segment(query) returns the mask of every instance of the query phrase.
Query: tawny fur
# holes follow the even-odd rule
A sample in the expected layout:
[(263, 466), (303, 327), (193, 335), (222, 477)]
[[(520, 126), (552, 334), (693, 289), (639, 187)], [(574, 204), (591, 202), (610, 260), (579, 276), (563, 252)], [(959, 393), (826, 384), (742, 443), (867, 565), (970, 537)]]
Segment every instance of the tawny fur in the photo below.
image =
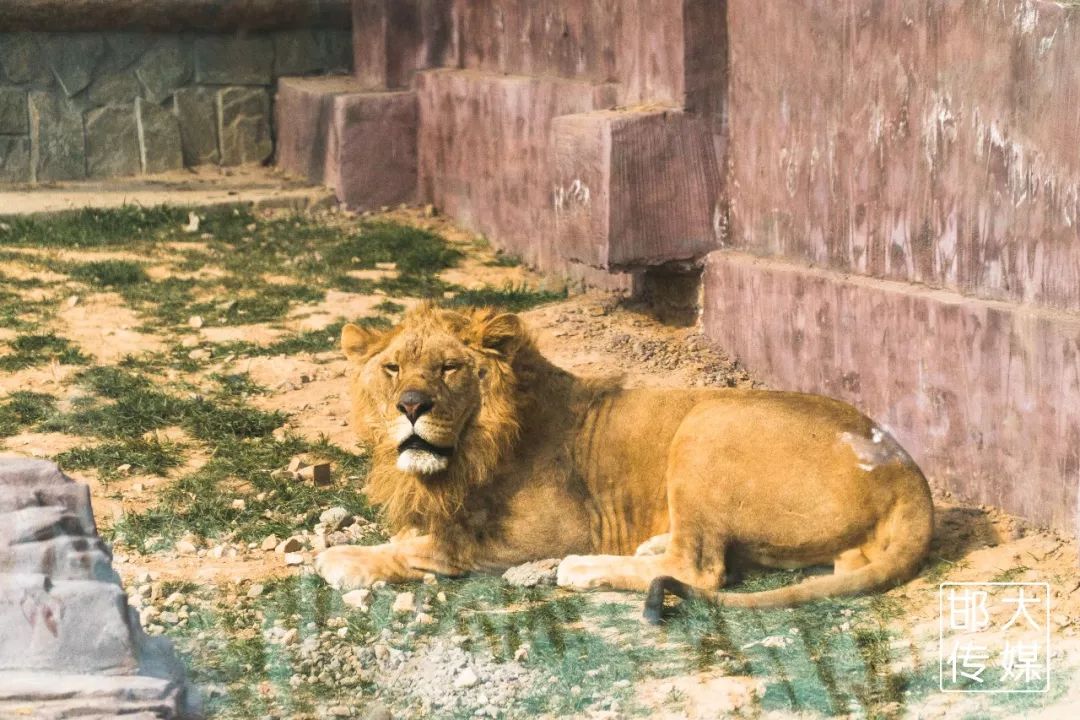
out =
[[(891, 436), (849, 405), (826, 398), (796, 393), (717, 389), (624, 389), (609, 381), (584, 381), (553, 365), (541, 355), (518, 317), (485, 310), (456, 312), (425, 305), (409, 313), (399, 327), (383, 333), (347, 325), (341, 342), (356, 371), (351, 386), (355, 423), (375, 449), (366, 491), (394, 531), (413, 531), (384, 546), (331, 548), (318, 558), (317, 567), (327, 580), (340, 587), (419, 579), (426, 571), (454, 575), (477, 571), (492, 572), (532, 559), (566, 557), (559, 569), (559, 585), (579, 589), (605, 587), (645, 591), (656, 577), (668, 577), (687, 594), (726, 604), (758, 606), (794, 604), (825, 596), (871, 591), (902, 582), (915, 574), (930, 542), (933, 513), (927, 483), (916, 465)], [(419, 389), (435, 398), (429, 418), (416, 423), (437, 445), (453, 448), (446, 471), (428, 475), (402, 471), (396, 466), (403, 420), (395, 405), (406, 389)], [(721, 592), (732, 562), (791, 568), (831, 563), (837, 572), (776, 591), (738, 595)], [(671, 534), (654, 552), (633, 555), (635, 548), (653, 536)]]

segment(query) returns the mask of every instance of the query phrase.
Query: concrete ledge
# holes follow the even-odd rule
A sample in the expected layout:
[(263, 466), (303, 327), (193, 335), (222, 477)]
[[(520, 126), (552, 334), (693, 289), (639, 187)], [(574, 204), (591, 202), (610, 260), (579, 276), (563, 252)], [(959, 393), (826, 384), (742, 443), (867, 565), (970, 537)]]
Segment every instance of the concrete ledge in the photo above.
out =
[(417, 119), (416, 96), (414, 92), (363, 92), (361, 83), (349, 77), (325, 77), (321, 78), (284, 78), (279, 83), (276, 116), (278, 135), (277, 166), (286, 172), (309, 181), (332, 186), (339, 201), (354, 209), (365, 210), (415, 200), (417, 184)]
[(848, 400), (893, 432), (917, 460), (933, 482), (975, 502), (993, 504), (1042, 524), (1076, 533), (1080, 467), (1080, 315), (978, 299), (897, 282), (870, 279), (727, 252), (709, 254), (706, 266), (704, 324), (708, 333), (774, 387), (826, 394)]
[(614, 105), (614, 94), (609, 85), (559, 79), (501, 75), (469, 71), (435, 70), (418, 73), (416, 82), (419, 108), (419, 192), (421, 201), (432, 202), (471, 229), (487, 234), (503, 248), (522, 257), (529, 263), (550, 270), (562, 270), (568, 262), (559, 255), (554, 239), (553, 193), (555, 170), (552, 134), (554, 118)]
[(698, 257), (718, 246), (724, 213), (721, 176), (708, 123), (702, 117), (677, 110), (657, 109), (602, 111), (557, 117), (553, 122), (556, 173), (554, 197), (558, 250), (563, 257), (605, 269), (636, 268)]
[(33, 31), (146, 30), (165, 31), (198, 30), (225, 32), (241, 29), (294, 29), (304, 27), (347, 28), (349, 21), (348, 0), (0, 0), (0, 13), (4, 31)]
[(326, 172), (329, 147), (329, 136), (333, 99), (343, 93), (361, 91), (361, 86), (352, 77), (330, 76), (326, 77), (292, 77), (279, 79), (275, 105), (275, 123), (277, 135), (276, 165), (287, 173), (311, 182), (323, 184), (327, 182)]

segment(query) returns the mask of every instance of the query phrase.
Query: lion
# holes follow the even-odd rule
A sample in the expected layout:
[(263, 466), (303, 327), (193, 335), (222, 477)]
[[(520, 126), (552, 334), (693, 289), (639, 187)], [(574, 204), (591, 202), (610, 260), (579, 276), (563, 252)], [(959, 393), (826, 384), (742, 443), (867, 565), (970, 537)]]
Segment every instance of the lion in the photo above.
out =
[[(342, 329), (341, 346), (352, 366), (353, 423), (366, 432), (374, 450), (366, 491), (397, 535), (382, 546), (335, 546), (318, 555), (315, 568), (328, 583), (341, 589), (421, 579), (427, 572), (447, 576), (498, 572), (527, 561), (558, 557), (557, 585), (576, 590), (599, 588), (648, 592), (646, 618), (658, 622), (665, 591), (740, 608), (790, 606), (822, 598), (888, 589), (913, 577), (927, 552), (933, 528), (933, 508), (928, 483), (916, 463), (888, 432), (846, 403), (816, 395), (752, 389), (626, 389), (614, 381), (579, 378), (544, 359), (519, 315), (482, 309), (457, 312), (425, 304), (408, 313), (397, 327), (383, 331), (350, 324)], [(827, 564), (834, 570), (780, 589), (747, 593), (721, 591), (733, 572), (749, 565), (790, 569)]]

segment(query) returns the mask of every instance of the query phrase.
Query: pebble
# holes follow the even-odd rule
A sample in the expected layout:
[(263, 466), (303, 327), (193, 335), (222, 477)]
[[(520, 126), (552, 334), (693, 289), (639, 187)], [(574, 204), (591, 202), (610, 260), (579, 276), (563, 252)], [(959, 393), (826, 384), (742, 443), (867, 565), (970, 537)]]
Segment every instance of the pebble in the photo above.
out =
[(395, 613), (410, 613), (415, 611), (416, 607), (415, 600), (415, 596), (413, 592), (402, 592), (397, 594), (393, 603), (392, 610)]
[(371, 594), (370, 590), (364, 589), (356, 589), (342, 595), (342, 601), (348, 606), (357, 608), (366, 609), (368, 600)]
[(182, 554), (195, 554), (198, 550), (194, 543), (185, 539), (177, 542), (175, 546), (176, 551)]
[(277, 545), (276, 550), (280, 554), (284, 554), (295, 553), (299, 551), (303, 548), (303, 542), (298, 536), (291, 536)]
[(453, 683), (455, 688), (470, 688), (476, 685), (480, 680), (471, 668), (466, 668), (458, 674)]
[(197, 315), (194, 315), (189, 318), (188, 323), (189, 326), (195, 329), (199, 329), (203, 327), (204, 323), (203, 318)]
[(261, 544), (261, 549), (265, 551), (274, 551), (280, 541), (276, 535), (271, 534), (264, 539)]
[(261, 584), (256, 583), (251, 586), (246, 594), (250, 598), (255, 598), (259, 597), (263, 594), (265, 590), (265, 586)]
[(337, 531), (348, 524), (352, 518), (349, 512), (344, 507), (333, 507), (320, 514), (319, 519), (320, 523), (323, 524), (328, 532)]
[(301, 553), (285, 553), (284, 560), (286, 566), (297, 566), (303, 564), (304, 558)]

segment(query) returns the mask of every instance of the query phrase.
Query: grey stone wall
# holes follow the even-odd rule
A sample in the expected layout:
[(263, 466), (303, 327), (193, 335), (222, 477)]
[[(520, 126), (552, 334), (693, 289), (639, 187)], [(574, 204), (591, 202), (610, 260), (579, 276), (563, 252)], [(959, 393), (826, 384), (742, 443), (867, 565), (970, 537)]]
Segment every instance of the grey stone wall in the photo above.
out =
[(249, 34), (47, 33), (0, 33), (0, 183), (46, 182), (134, 175), (210, 163), (229, 165), (265, 161), (273, 154), (272, 95), (277, 77), (350, 72), (352, 63), (350, 30), (306, 29)]

